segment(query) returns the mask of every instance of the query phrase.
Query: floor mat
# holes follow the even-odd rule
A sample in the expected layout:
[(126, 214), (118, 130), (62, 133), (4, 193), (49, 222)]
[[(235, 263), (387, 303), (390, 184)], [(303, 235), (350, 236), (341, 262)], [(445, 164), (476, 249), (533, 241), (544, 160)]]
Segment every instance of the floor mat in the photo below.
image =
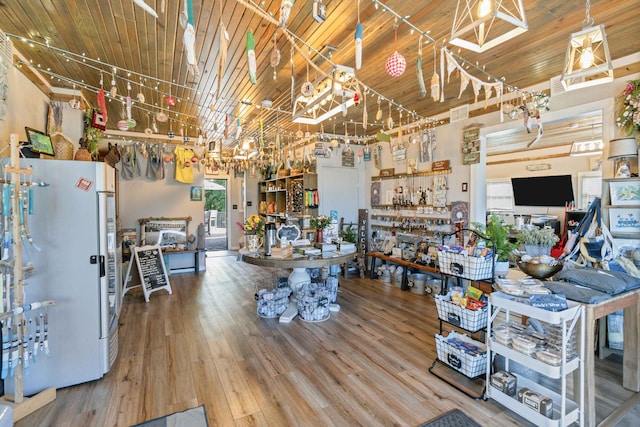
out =
[(467, 416), (465, 413), (458, 409), (454, 409), (445, 413), (422, 424), (418, 427), (481, 427), (479, 424)]
[(188, 410), (161, 417), (132, 426), (133, 427), (208, 427), (208, 423), (206, 413), (204, 406), (199, 406)]

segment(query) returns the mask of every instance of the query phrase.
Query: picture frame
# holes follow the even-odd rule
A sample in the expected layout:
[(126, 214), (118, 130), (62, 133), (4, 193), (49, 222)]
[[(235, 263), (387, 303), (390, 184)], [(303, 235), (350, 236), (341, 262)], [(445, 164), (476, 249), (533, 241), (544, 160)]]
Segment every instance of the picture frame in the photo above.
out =
[(43, 132), (29, 127), (25, 127), (28, 142), (32, 151), (36, 153), (45, 154), (51, 156), (55, 156), (53, 144), (51, 139), (49, 135)]
[(187, 238), (189, 234), (188, 227), (192, 218), (190, 217), (154, 217), (142, 218), (138, 220), (140, 227), (139, 231), (140, 235), (139, 241), (141, 246), (158, 244), (162, 234), (166, 234), (170, 232), (174, 233), (174, 237), (178, 235), (183, 237), (182, 241), (176, 241), (172, 246), (179, 248), (181, 245), (186, 247)]
[(390, 177), (394, 175), (395, 168), (388, 168), (386, 169), (381, 169), (380, 172), (379, 176), (384, 177)]
[(609, 182), (611, 205), (625, 206), (634, 205), (640, 205), (640, 180), (633, 180), (631, 181), (613, 181)]
[(201, 186), (191, 186), (190, 189), (190, 200), (193, 201), (202, 201), (202, 197), (203, 189)]
[(610, 231), (613, 233), (623, 233), (627, 234), (632, 233), (640, 233), (640, 208), (609, 208)]

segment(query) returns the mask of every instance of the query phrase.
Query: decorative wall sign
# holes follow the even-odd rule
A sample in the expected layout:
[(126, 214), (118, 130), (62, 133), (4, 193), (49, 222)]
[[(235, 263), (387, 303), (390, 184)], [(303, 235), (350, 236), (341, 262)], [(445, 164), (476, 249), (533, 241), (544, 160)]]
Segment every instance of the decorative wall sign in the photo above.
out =
[(472, 127), (474, 128), (465, 129), (463, 132), (463, 141), (462, 145), (463, 163), (465, 165), (476, 164), (480, 162), (480, 147), (481, 143), (479, 139), (480, 127)]
[(343, 150), (342, 153), (342, 166), (345, 167), (353, 167), (355, 163), (355, 159), (354, 152), (351, 150)]
[(394, 175), (394, 168), (388, 168), (386, 169), (381, 169), (380, 171), (380, 175), (378, 176), (385, 177), (390, 177)]
[(407, 160), (407, 174), (413, 174), (418, 172), (417, 165), (417, 159), (415, 158), (411, 158)]
[(371, 206), (379, 206), (381, 203), (381, 181), (371, 182)]
[(406, 159), (406, 148), (401, 145), (397, 144), (392, 149), (392, 155), (393, 161), (401, 161)]
[(468, 224), (468, 203), (464, 201), (456, 201), (451, 203), (451, 219), (454, 224), (462, 224), (462, 228), (466, 228)]
[(432, 171), (444, 171), (449, 169), (450, 160), (441, 160), (439, 161), (434, 161), (432, 164)]

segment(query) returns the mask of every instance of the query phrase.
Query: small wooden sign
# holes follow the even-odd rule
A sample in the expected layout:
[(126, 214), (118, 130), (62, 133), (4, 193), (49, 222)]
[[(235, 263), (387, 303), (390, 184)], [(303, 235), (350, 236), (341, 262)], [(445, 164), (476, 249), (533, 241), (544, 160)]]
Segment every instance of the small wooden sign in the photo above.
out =
[(345, 167), (353, 167), (355, 164), (354, 158), (355, 159), (354, 153), (352, 150), (346, 151), (348, 150), (344, 150), (342, 153), (342, 166)]
[(450, 160), (441, 160), (439, 161), (433, 161), (432, 164), (432, 171), (444, 171), (449, 169)]
[(388, 168), (386, 169), (381, 169), (380, 171), (380, 175), (378, 176), (385, 177), (390, 177), (394, 175), (394, 168)]

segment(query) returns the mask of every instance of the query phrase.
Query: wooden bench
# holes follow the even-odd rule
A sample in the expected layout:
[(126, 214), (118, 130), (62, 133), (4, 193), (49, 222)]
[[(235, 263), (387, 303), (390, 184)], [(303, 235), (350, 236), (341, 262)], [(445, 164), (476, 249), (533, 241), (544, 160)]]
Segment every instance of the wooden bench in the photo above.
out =
[(409, 290), (407, 278), (407, 271), (409, 267), (420, 271), (439, 275), (441, 270), (427, 265), (419, 264), (406, 260), (386, 255), (381, 252), (367, 252), (366, 256), (371, 258), (370, 278), (373, 279), (378, 278), (375, 272), (376, 266), (376, 260), (378, 259), (384, 262), (402, 266), (404, 267), (403, 269), (401, 287), (402, 290)]

